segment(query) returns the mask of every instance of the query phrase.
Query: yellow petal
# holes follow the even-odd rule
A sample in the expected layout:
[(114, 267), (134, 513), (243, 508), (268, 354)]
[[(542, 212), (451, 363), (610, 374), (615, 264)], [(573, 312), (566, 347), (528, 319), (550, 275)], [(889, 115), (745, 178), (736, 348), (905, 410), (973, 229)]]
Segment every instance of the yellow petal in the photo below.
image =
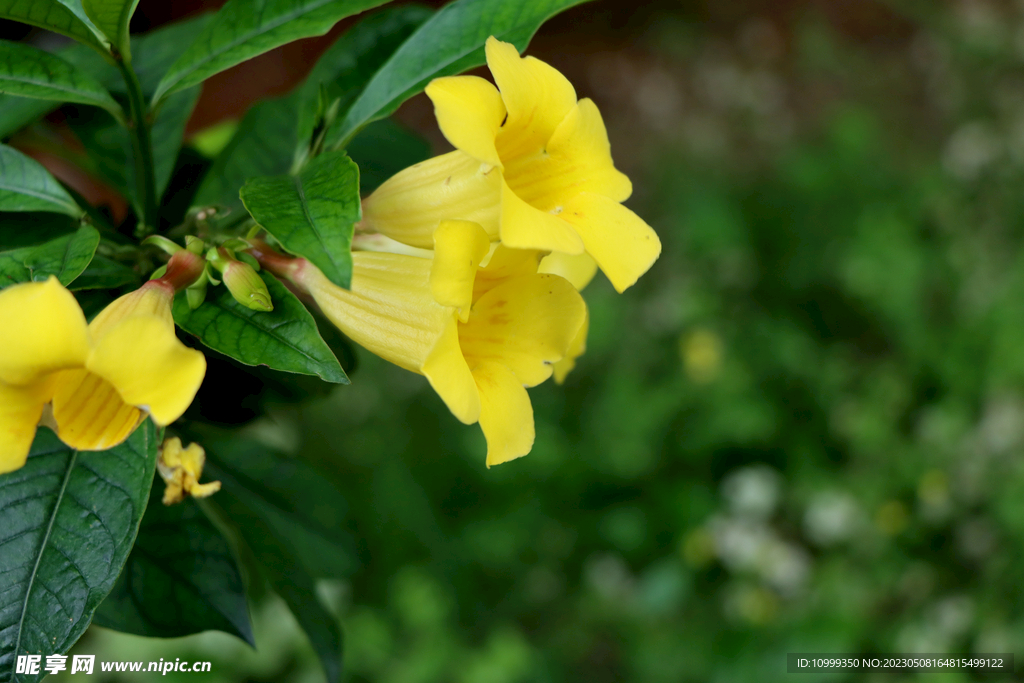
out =
[(98, 342), (86, 365), (88, 369), (114, 386), (125, 403), (147, 410), (157, 425), (164, 426), (178, 419), (192, 402), (205, 374), (206, 362), (202, 353), (184, 346), (176, 337), (173, 325), (156, 316), (139, 314), (124, 319), (112, 326)]
[(660, 255), (661, 243), (653, 229), (626, 207), (602, 195), (587, 193), (581, 193), (567, 203), (561, 217), (572, 224), (582, 239), (588, 252), (620, 293), (632, 285), (650, 268)]
[(443, 219), (467, 220), (479, 223), (492, 239), (497, 239), (500, 213), (501, 191), (501, 172), (499, 168), (485, 164), (464, 152), (456, 150), (405, 169), (389, 179), (364, 200), (362, 227), (368, 231), (376, 231), (407, 245), (429, 249), (433, 249), (433, 233)]
[(586, 308), (581, 296), (569, 282), (555, 275), (535, 274), (511, 279), (484, 294), (474, 305), (469, 323), (460, 325), (459, 337), (464, 356), (472, 369), (484, 362), (495, 362), (509, 368), (523, 385), (534, 386), (551, 376), (553, 363), (564, 357), (586, 316)]
[(492, 37), (487, 40), (485, 48), (487, 62), (500, 91), (508, 113), (508, 118), (498, 135), (498, 151), (504, 161), (540, 150), (545, 146), (558, 126), (576, 103), (576, 93), (570, 82), (559, 72), (549, 65), (532, 57), (521, 58), (514, 45), (502, 42)]
[(426, 88), (425, 92), (434, 104), (436, 118), (441, 131), (454, 147), (485, 163), (501, 167), (501, 161), (495, 146), (495, 138), (506, 115), (506, 110), (500, 95), (494, 85), (482, 78), (474, 76), (454, 76), (434, 79)]
[(430, 281), (431, 291), (436, 301), (442, 305), (456, 307), (460, 312), (460, 318), (464, 321), (468, 319), (473, 296), (473, 287), (478, 267), (482, 259), (489, 253), (490, 241), (486, 232), (476, 223), (465, 221), (442, 221), (434, 234), (434, 255), (430, 273)]
[(122, 296), (107, 305), (88, 325), (94, 342), (98, 342), (104, 334), (126, 318), (137, 315), (155, 316), (163, 321), (167, 325), (173, 327), (171, 308), (173, 302), (174, 292), (172, 286), (157, 280), (150, 280), (138, 289)]
[(53, 398), (53, 417), (56, 422), (58, 437), (68, 445), (79, 450), (105, 450), (120, 444), (129, 436), (145, 417), (141, 411), (125, 402), (111, 383), (86, 370), (67, 370), (57, 373)]
[(529, 250), (513, 249), (498, 243), (485, 267), (478, 270), (474, 284), (473, 302), (477, 301), (484, 294), (509, 279), (523, 275), (531, 275), (536, 273), (543, 253), (536, 250)]
[(298, 276), (300, 284), (306, 287), (329, 320), (355, 342), (384, 359), (408, 370), (419, 373), (438, 340), (454, 315), (453, 309), (436, 303), (432, 296), (429, 283), (431, 260), (407, 255), (357, 251), (353, 255), (353, 275), (350, 290), (335, 286), (318, 270), (309, 263)]
[(479, 420), (480, 412), (480, 398), (475, 382), (460, 347), (456, 319), (452, 316), (449, 324), (425, 362), (422, 371), (434, 389), (449, 408), (455, 417), (465, 424), (471, 424)]
[(46, 282), (14, 285), (0, 291), (0, 381), (20, 385), (31, 383), (44, 375), (56, 370), (83, 366), (89, 350), (89, 339), (85, 318), (73, 295), (61, 285), (52, 275)]
[(533, 249), (547, 251), (559, 251), (571, 254), (583, 253), (584, 248), (583, 243), (572, 227), (555, 214), (541, 211), (525, 202), (512, 191), (507, 184), (502, 183), (501, 225), (501, 240), (507, 246), (518, 249)]
[(624, 201), (632, 194), (631, 181), (614, 167), (607, 133), (601, 116), (595, 104), (590, 99), (583, 99), (574, 107), (557, 128), (547, 145), (545, 153), (521, 157), (507, 162), (504, 172), (505, 179), (518, 196), (528, 203), (544, 211), (550, 211), (582, 190), (604, 195), (616, 201)]
[(556, 274), (568, 280), (578, 291), (582, 291), (592, 280), (597, 271), (597, 264), (589, 254), (570, 255), (558, 252), (553, 252), (542, 259), (537, 272)]
[(0, 475), (21, 468), (27, 459), (44, 406), (50, 400), (52, 393), (52, 376), (26, 386), (15, 386), (0, 382)]
[(532, 407), (527, 391), (511, 370), (499, 363), (486, 362), (474, 368), (473, 376), (479, 391), (481, 407), (479, 423), (487, 441), (486, 465), (490, 467), (529, 454), (535, 439), (535, 427)]
[(575, 368), (576, 360), (586, 351), (586, 343), (589, 327), (589, 313), (583, 324), (570, 344), (569, 348), (564, 358), (556, 362), (553, 366), (554, 381), (558, 384), (563, 384), (567, 375)]

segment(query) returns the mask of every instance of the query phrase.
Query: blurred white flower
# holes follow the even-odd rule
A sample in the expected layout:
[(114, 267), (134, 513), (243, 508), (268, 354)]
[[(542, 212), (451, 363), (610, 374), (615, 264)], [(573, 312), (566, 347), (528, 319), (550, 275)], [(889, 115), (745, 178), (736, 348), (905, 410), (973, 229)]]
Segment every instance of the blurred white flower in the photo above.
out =
[(815, 495), (809, 503), (804, 516), (804, 530), (809, 540), (819, 546), (830, 546), (846, 540), (855, 534), (864, 519), (863, 511), (851, 495), (841, 492), (822, 492)]
[(774, 469), (765, 465), (755, 465), (739, 469), (729, 474), (722, 483), (722, 492), (729, 504), (731, 511), (735, 514), (756, 519), (766, 519), (772, 515), (779, 500), (781, 484), (780, 477)]
[(978, 177), (983, 170), (997, 160), (1002, 148), (1002, 142), (986, 123), (972, 122), (964, 125), (955, 131), (948, 141), (943, 154), (943, 166), (948, 173), (963, 181), (969, 181)]

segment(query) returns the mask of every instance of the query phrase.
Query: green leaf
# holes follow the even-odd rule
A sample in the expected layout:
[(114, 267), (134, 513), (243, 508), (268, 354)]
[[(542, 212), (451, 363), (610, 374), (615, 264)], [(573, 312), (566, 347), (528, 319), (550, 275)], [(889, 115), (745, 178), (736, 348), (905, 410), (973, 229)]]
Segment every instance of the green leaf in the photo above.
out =
[(157, 434), (148, 419), (124, 444), (104, 452), (77, 452), (66, 447), (48, 428), (39, 428), (25, 467), (0, 477), (0, 575), (4, 580), (4, 590), (0, 594), (0, 683), (40, 681), (45, 672), (33, 676), (14, 673), (17, 655), (62, 653), (66, 652), (87, 628), (96, 609), (116, 581), (132, 547), (149, 496), (157, 455)]
[(106, 41), (97, 36), (93, 29), (64, 3), (54, 0), (0, 0), (0, 18), (9, 19), (59, 33), (91, 47), (105, 54), (107, 50)]
[[(323, 665), (329, 681), (337, 681), (340, 675), (341, 638), (336, 619), (321, 606), (317, 598), (313, 577), (320, 575), (345, 576), (355, 569), (350, 540), (337, 534), (344, 514), (342, 495), (325, 478), (302, 461), (284, 456), (256, 442), (232, 439), (207, 442), (207, 474), (224, 482), (224, 489), (213, 499), (235, 525), (262, 567), (264, 574), (276, 592), (284, 599), (309, 638)], [(338, 567), (319, 567), (333, 550), (339, 552)]]
[(32, 281), (41, 281), (54, 274), (64, 286), (69, 285), (82, 273), (92, 260), (101, 237), (97, 230), (90, 226), (83, 226), (74, 233), (51, 241), (32, 249), (25, 259), (24, 265), (30, 272)]
[(83, 272), (71, 283), (70, 290), (75, 291), (94, 289), (114, 289), (139, 284), (140, 276), (131, 268), (104, 256), (96, 255)]
[(82, 0), (83, 9), (95, 26), (104, 34), (111, 44), (122, 56), (126, 62), (131, 63), (131, 56), (129, 36), (129, 22), (140, 0)]
[(211, 23), (184, 52), (165, 75), (157, 89), (153, 101), (157, 105), (166, 95), (200, 83), (210, 76), (286, 43), (302, 38), (325, 34), (338, 20), (380, 4), (387, 0), (229, 0), (220, 10)]
[[(135, 545), (117, 582), (95, 614), (94, 623), (107, 628), (148, 637), (173, 638), (211, 630), (220, 630), (237, 636), (255, 647), (242, 577), (229, 543), (191, 498), (171, 506), (162, 505), (159, 495), (152, 495)], [(155, 486), (160, 490), (161, 482), (157, 478)]]
[(211, 288), (206, 301), (194, 311), (189, 308), (184, 291), (179, 293), (174, 301), (173, 314), (175, 321), (182, 329), (198, 338), (204, 345), (247, 365), (264, 365), (279, 371), (318, 376), (325, 381), (348, 384), (348, 379), (337, 360), (318, 333), (315, 321), (298, 299), (270, 274), (260, 271), (272, 299), (275, 310), (268, 312), (254, 311), (238, 303), (224, 287)]
[(74, 232), (81, 224), (79, 219), (62, 214), (39, 212), (15, 212), (11, 213), (0, 213), (0, 250), (8, 250), (28, 246), (34, 246), (42, 242)]
[(306, 258), (319, 268), (335, 284), (346, 288), (350, 286), (352, 269), (351, 246), (354, 225), (361, 217), (358, 166), (342, 152), (329, 152), (313, 159), (296, 175), (251, 178), (241, 190), (241, 199), (254, 220), (279, 240), (284, 248), (292, 253)]
[(45, 211), (61, 213), (76, 217), (81, 217), (85, 213), (41, 164), (11, 147), (0, 144), (0, 211)]
[[(181, 52), (181, 45), (191, 40), (206, 24), (212, 17), (213, 13), (207, 13), (157, 29), (143, 35), (132, 36), (133, 67), (137, 74), (144, 94), (151, 95), (162, 76)], [(79, 44), (74, 44), (57, 52), (58, 56), (90, 75), (110, 92), (124, 93), (126, 88), (122, 76), (116, 67), (106, 61), (94, 51)], [(46, 114), (57, 106), (54, 102), (0, 94), (0, 138), (6, 137)]]
[[(182, 53), (182, 46), (191, 42), (197, 35), (203, 31), (216, 14), (207, 12), (176, 23), (170, 24), (144, 34), (132, 36), (133, 67), (138, 77), (144, 94), (151, 98), (163, 76), (174, 62)], [(114, 68), (113, 72), (122, 89), (125, 87), (119, 73)]]
[(360, 192), (364, 195), (368, 194), (389, 178), (404, 169), (431, 157), (431, 147), (428, 141), (390, 119), (384, 119), (370, 123), (359, 132), (349, 144), (346, 151), (359, 168), (360, 174)]
[(241, 209), (239, 191), (249, 177), (286, 173), (290, 168), (297, 143), (294, 121), (297, 101), (293, 95), (285, 98), (261, 102), (248, 111), (239, 124), (238, 129), (228, 144), (215, 160), (204, 178), (193, 203), (200, 206), (218, 206)]
[(258, 442), (243, 439), (219, 440), (203, 439), (209, 447), (208, 477), (222, 480), (225, 488), (259, 514), (289, 546), (292, 554), (299, 558), (306, 569), (315, 577), (338, 577), (350, 575), (358, 566), (352, 536), (340, 531), (345, 521), (346, 506), (343, 494), (320, 473), (301, 460), (284, 455)]
[(51, 101), (8, 95), (0, 95), (0, 139), (4, 139), (56, 108), (57, 104)]
[(100, 83), (89, 74), (56, 55), (28, 45), (0, 40), (0, 92), (12, 95), (64, 102), (74, 102), (101, 107), (119, 116), (121, 108)]
[(186, 126), (200, 94), (201, 88), (195, 87), (177, 93), (167, 98), (157, 115), (151, 130), (157, 191), (158, 196), (163, 194), (170, 180), (184, 137)]
[(504, 0), (458, 0), (441, 9), (409, 38), (374, 76), (342, 119), (332, 139), (337, 147), (344, 147), (356, 132), (369, 121), (390, 116), (404, 100), (421, 91), (433, 78), (457, 74), (484, 63), (484, 42), (492, 35), (504, 41), (513, 43), (520, 51), (524, 50), (540, 25), (553, 15), (586, 0), (521, 0), (515, 3)]
[(340, 682), (342, 640), (337, 618), (327, 611), (319, 601), (314, 580), (305, 569), (291, 554), (288, 547), (265, 521), (238, 499), (222, 491), (217, 498), (216, 505), (233, 521), (254, 556), (258, 560), (264, 576), (274, 590), (286, 603), (307, 636), (323, 667), (328, 683)]
[(343, 34), (320, 58), (298, 91), (299, 103), (298, 140), (309, 141), (315, 127), (321, 86), (325, 89), (328, 104), (335, 99), (339, 99), (339, 112), (345, 112), (372, 77), (395, 51), (433, 12), (429, 9), (416, 5), (404, 5), (386, 8), (364, 19)]
[(16, 283), (45, 280), (51, 275), (55, 275), (63, 285), (67, 286), (77, 278), (91, 261), (100, 240), (99, 233), (92, 226), (84, 226), (75, 232), (51, 240), (41, 245), (21, 248), (0, 253), (0, 288)]

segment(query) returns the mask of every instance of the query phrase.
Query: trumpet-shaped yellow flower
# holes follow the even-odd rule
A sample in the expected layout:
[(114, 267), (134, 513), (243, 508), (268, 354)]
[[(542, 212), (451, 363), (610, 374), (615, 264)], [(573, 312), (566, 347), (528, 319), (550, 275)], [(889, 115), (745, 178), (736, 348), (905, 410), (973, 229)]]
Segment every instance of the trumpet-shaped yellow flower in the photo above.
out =
[(553, 366), (565, 356), (586, 318), (586, 305), (571, 283), (557, 275), (537, 273), (540, 252), (512, 250), (499, 246), (484, 269), (478, 266), (488, 250), (489, 239), (480, 225), (465, 221), (444, 221), (437, 229), (434, 259), (401, 254), (374, 252), (353, 252), (353, 275), (349, 291), (332, 284), (316, 267), (303, 260), (281, 260), (257, 249), (256, 255), (267, 269), (285, 276), (309, 292), (327, 317), (355, 342), (396, 365), (425, 376), (455, 416), (466, 425), (479, 422), (487, 441), (487, 466), (499, 464), (529, 453), (535, 436), (532, 407), (526, 389), (551, 377)]
[(184, 449), (179, 438), (174, 436), (163, 443), (157, 465), (158, 472), (165, 483), (165, 491), (162, 501), (165, 506), (182, 502), (187, 495), (196, 498), (208, 498), (221, 489), (221, 481), (215, 481), (204, 484), (198, 483), (205, 465), (205, 451), (200, 445), (193, 443)]
[(562, 74), (547, 64), (531, 57), (521, 58), (513, 45), (489, 38), (486, 45), (487, 62), (498, 87), (475, 75), (437, 78), (427, 87), (441, 131), (457, 150), (406, 169), (386, 182), (364, 201), (364, 227), (416, 247), (430, 248), (433, 232), (442, 220), (456, 218), (481, 223), (490, 239), (498, 239), (511, 248), (590, 255), (620, 293), (630, 286), (658, 259), (661, 248), (657, 235), (645, 222), (621, 204), (633, 192), (629, 179), (614, 167), (604, 122), (590, 99), (577, 100), (574, 88)]
[(53, 276), (45, 282), (14, 285), (0, 291), (0, 318), (6, 322), (0, 341), (0, 473), (12, 471), (23, 466), (45, 407), (50, 404), (52, 414), (46, 419), (52, 422), (61, 440), (78, 450), (106, 450), (124, 441), (148, 413), (159, 426), (175, 421), (192, 401), (205, 373), (205, 359), (200, 352), (184, 347), (175, 336), (170, 308), (174, 290), (166, 281), (154, 280), (109, 304), (88, 326), (75, 298)]

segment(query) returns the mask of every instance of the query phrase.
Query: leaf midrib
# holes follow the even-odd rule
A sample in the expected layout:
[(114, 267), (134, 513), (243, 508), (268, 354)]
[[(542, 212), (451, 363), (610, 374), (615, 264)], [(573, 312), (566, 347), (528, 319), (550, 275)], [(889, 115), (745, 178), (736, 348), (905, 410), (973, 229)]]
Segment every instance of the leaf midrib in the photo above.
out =
[(71, 450), (72, 454), (67, 465), (61, 487), (57, 495), (55, 504), (52, 512), (29, 579), (22, 607), (22, 613), (19, 620), (14, 648), (15, 655), (20, 646), (32, 591), (42, 557), (47, 547), (54, 524), (62, 503), (72, 471), (77, 461), (78, 450)]

